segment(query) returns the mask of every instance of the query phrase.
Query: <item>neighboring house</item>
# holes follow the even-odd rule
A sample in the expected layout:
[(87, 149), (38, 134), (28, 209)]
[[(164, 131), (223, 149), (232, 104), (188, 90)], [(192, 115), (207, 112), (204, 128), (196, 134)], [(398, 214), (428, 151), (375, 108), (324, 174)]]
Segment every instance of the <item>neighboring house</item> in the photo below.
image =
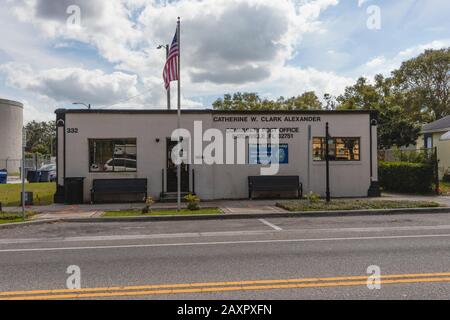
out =
[(437, 154), (439, 162), (439, 176), (441, 180), (446, 171), (450, 171), (450, 116), (446, 117), (441, 119), (423, 126), (421, 133), (417, 142), (417, 148), (421, 149), (422, 148), (428, 149), (429, 148), (437, 148)]

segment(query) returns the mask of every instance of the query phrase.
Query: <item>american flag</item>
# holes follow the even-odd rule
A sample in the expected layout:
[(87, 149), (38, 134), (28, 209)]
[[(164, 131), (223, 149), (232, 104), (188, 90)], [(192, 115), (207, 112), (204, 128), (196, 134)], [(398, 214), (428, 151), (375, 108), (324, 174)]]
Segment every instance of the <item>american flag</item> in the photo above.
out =
[(164, 68), (163, 75), (166, 90), (168, 90), (170, 86), (170, 82), (172, 81), (179, 80), (178, 67), (179, 50), (178, 39), (178, 30), (175, 34), (173, 41), (170, 48), (168, 57)]

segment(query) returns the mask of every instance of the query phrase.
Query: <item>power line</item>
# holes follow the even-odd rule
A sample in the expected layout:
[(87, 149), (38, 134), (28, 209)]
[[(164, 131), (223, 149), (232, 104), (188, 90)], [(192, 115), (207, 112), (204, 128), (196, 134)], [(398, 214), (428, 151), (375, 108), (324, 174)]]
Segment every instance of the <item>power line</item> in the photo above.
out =
[(111, 105), (107, 106), (98, 107), (97, 109), (104, 109), (109, 108), (115, 106), (119, 104), (128, 102), (136, 98), (144, 95), (150, 92), (153, 89), (149, 89), (147, 90), (129, 98), (118, 102)]

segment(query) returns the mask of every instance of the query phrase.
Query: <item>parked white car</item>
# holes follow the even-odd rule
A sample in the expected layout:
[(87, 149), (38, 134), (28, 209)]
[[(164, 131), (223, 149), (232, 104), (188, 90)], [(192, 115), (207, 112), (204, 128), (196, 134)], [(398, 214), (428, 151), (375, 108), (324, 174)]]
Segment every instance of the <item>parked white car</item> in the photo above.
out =
[(113, 158), (115, 159), (111, 159), (106, 162), (103, 168), (103, 171), (127, 171), (132, 172), (136, 171), (137, 166), (137, 162), (135, 159), (121, 158)]

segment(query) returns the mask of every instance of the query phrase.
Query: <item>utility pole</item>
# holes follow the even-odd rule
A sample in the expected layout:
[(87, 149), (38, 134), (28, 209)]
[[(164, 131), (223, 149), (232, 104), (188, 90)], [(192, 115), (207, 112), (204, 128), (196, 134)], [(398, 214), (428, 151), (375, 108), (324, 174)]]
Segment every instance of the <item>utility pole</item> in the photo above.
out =
[(307, 178), (308, 192), (310, 192), (312, 191), (311, 186), (311, 178), (310, 180), (311, 174), (311, 161), (312, 139), (312, 128), (310, 124), (308, 127), (308, 161)]
[[(181, 124), (181, 73), (180, 75), (181, 67), (181, 46), (180, 39), (181, 41), (180, 28), (180, 19), (178, 16), (177, 29), (177, 33), (178, 55), (178, 88), (177, 107), (178, 105), (177, 114), (177, 124), (178, 132), (180, 132)], [(177, 170), (177, 207), (178, 211), (181, 211), (181, 162), (178, 163)], [(178, 141), (180, 144), (180, 136)]]
[(330, 185), (330, 177), (329, 158), (329, 147), (331, 136), (330, 138), (329, 131), (329, 124), (327, 121), (326, 126), (326, 139), (326, 157), (325, 155), (326, 161), (326, 201), (327, 203), (331, 202)]
[(22, 211), (22, 217), (24, 221), (25, 219), (25, 172), (25, 157), (26, 137), (26, 131), (25, 127), (23, 127), (22, 136), (23, 134), (22, 141), (22, 164), (21, 168), (22, 188), (22, 195), (21, 199)]

